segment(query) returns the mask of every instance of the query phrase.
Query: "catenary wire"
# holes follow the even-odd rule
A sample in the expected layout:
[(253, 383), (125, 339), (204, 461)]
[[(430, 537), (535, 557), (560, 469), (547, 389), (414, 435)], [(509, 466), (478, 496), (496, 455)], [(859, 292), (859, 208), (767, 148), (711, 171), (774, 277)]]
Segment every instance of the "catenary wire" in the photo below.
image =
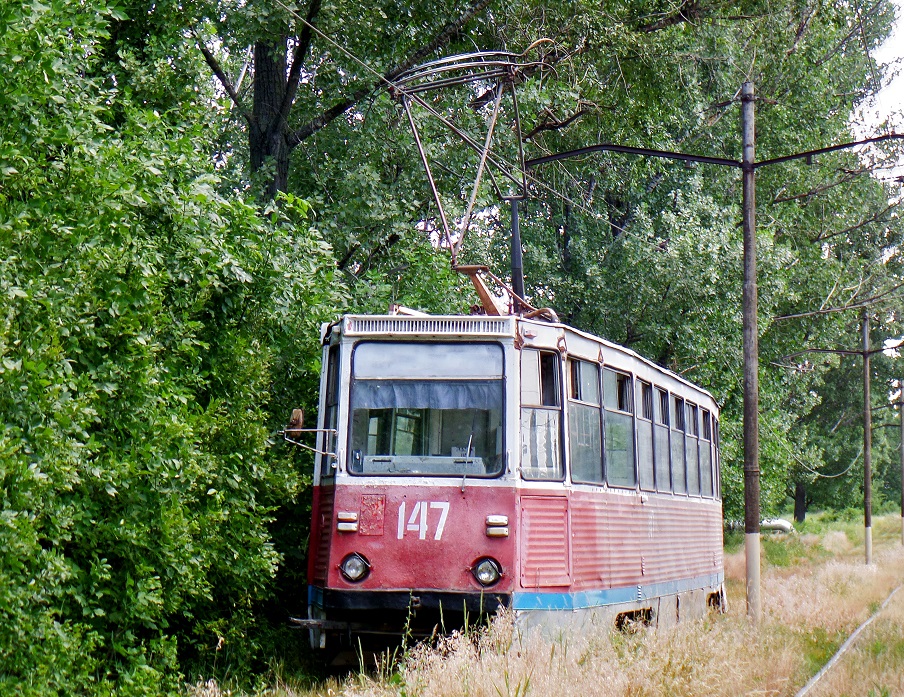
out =
[[(275, 3), (286, 11), (298, 21), (302, 23), (327, 42), (387, 86), (397, 88), (396, 84), (349, 50), (302, 16), (279, 0), (275, 0)], [(590, 216), (598, 217), (598, 213), (532, 175), (529, 171), (524, 170), (524, 174), (528, 182), (537, 186)], [(623, 233), (654, 246), (655, 244), (610, 222), (609, 224)], [(494, 159), (503, 164), (513, 169), (522, 169), (514, 163), (510, 162), (505, 158), (497, 155)], [(448, 127), (449, 125), (445, 118), (434, 112), (434, 116)]]

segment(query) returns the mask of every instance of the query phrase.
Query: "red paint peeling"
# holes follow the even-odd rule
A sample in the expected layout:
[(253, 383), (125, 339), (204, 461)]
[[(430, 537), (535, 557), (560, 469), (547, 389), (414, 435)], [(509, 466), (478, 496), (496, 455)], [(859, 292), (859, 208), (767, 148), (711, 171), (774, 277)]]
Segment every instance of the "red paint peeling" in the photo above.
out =
[(384, 532), (385, 496), (381, 495), (366, 494), (361, 496), (360, 512), (359, 517), (359, 534), (365, 536), (382, 536)]

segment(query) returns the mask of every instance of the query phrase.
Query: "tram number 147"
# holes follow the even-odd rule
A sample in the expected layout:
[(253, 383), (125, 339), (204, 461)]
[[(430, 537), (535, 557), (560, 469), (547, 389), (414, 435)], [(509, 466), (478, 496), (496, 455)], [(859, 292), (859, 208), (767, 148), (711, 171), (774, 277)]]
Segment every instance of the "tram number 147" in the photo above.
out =
[[(422, 501), (414, 502), (410, 515), (406, 516), (407, 502), (403, 501), (399, 506), (398, 519), (398, 539), (403, 539), (407, 531), (417, 532), (419, 540), (426, 540), (430, 522), (436, 524), (433, 540), (441, 540), (449, 511), (450, 503), (439, 501)], [(434, 521), (428, 520), (428, 511), (439, 510), (438, 522), (435, 515), (430, 516)]]

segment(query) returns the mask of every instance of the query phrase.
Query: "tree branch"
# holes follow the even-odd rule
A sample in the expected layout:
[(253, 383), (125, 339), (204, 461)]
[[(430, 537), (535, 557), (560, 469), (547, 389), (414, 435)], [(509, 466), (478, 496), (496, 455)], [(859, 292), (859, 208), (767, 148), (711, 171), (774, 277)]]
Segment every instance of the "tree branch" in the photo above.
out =
[(590, 112), (597, 106), (582, 102), (575, 113), (563, 120), (558, 120), (549, 108), (543, 109), (541, 113), (543, 118), (540, 121), (534, 128), (522, 137), (526, 140), (531, 139), (540, 133), (546, 131), (551, 131), (563, 129), (584, 115)]
[(895, 208), (897, 204), (893, 203), (881, 211), (863, 220), (857, 224), (839, 231), (828, 234), (820, 234), (811, 241), (815, 242), (819, 242), (849, 233), (859, 229), (871, 223), (877, 222), (890, 211)]
[(338, 270), (343, 270), (346, 268), (354, 254), (361, 246), (359, 242), (354, 242), (349, 248), (344, 256), (338, 261), (336, 265)]
[[(815, 63), (814, 67), (819, 67), (829, 60), (844, 48), (848, 41), (860, 32), (860, 27), (857, 23), (852, 30), (831, 50)], [(879, 0), (865, 12), (866, 16), (871, 16), (882, 4), (882, 0)]]
[(207, 63), (242, 116), (250, 126), (253, 126), (253, 120), (242, 103), (240, 97), (222, 67), (197, 34), (195, 35), (199, 48)]
[(330, 123), (351, 108), (373, 90), (369, 88), (356, 91), (351, 97), (339, 102), (289, 135), (287, 141), (289, 148), (292, 149), (309, 137)]
[(369, 269), (374, 259), (387, 251), (402, 238), (396, 233), (391, 233), (388, 237), (381, 241), (373, 248), (354, 276), (360, 277), (364, 275)]
[(785, 55), (786, 57), (790, 57), (797, 49), (801, 41), (807, 32), (811, 20), (816, 13), (817, 9), (816, 7), (806, 7), (802, 12), (796, 35), (792, 44), (789, 49), (786, 50)]
[(285, 128), (291, 108), (294, 102), (300, 80), (303, 63), (312, 43), (313, 33), (311, 27), (321, 8), (321, 0), (311, 0), (305, 22), (297, 39), (283, 99), (279, 112), (280, 128)]
[(287, 136), (288, 147), (292, 149), (351, 108), (372, 91), (383, 87), (387, 81), (390, 82), (401, 73), (415, 66), (437, 49), (445, 45), (455, 37), (467, 23), (488, 6), (491, 0), (475, 0), (461, 16), (445, 25), (429, 42), (409, 55), (407, 59), (398, 64), (383, 74), (382, 78), (370, 87), (358, 90), (349, 97), (337, 103)]
[(687, 0), (673, 13), (663, 17), (655, 22), (648, 24), (638, 26), (636, 30), (643, 33), (649, 33), (656, 32), (674, 25), (694, 20), (699, 18), (701, 14), (701, 8), (696, 0)]
[(844, 311), (854, 309), (860, 309), (874, 305), (887, 296), (899, 288), (904, 287), (904, 283), (899, 283), (881, 293), (875, 295), (857, 302), (840, 307), (828, 308), (808, 312), (772, 317), (773, 321), (803, 318)]
[(842, 170), (846, 176), (844, 176), (838, 180), (830, 183), (818, 186), (803, 193), (785, 196), (776, 196), (771, 203), (775, 204), (794, 201), (813, 197), (853, 180), (858, 176), (872, 170), (868, 168), (862, 168), (857, 170)]

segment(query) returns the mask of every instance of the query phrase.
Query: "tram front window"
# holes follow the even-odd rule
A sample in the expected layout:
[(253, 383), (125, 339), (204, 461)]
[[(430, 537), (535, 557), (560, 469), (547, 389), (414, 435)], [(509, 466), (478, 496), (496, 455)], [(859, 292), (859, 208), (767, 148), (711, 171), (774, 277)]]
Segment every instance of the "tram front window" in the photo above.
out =
[(494, 476), (501, 472), (503, 463), (502, 422), (503, 387), (501, 346), (490, 344), (407, 344), (383, 342), (367, 342), (357, 345), (353, 358), (353, 380), (351, 392), (351, 439), (349, 469), (353, 474), (382, 475)]

